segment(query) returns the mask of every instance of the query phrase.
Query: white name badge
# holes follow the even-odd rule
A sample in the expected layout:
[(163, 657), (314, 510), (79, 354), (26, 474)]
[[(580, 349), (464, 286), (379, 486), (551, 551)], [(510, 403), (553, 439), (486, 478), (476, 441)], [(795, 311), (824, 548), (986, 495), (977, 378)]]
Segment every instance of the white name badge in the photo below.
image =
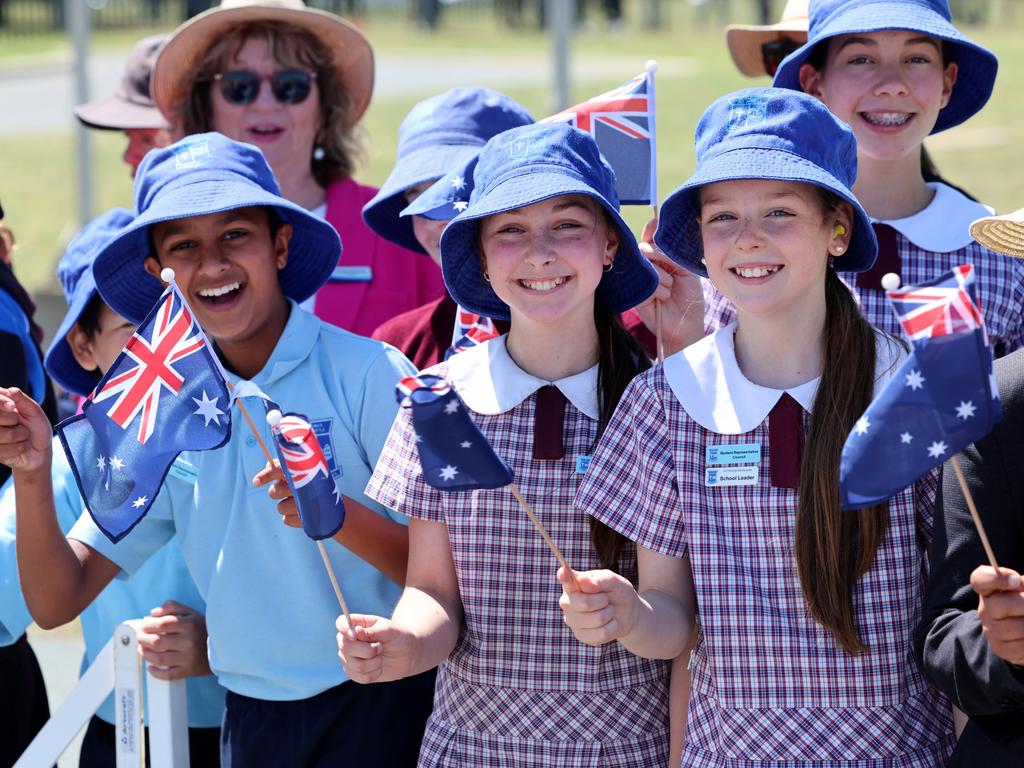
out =
[(712, 445), (706, 446), (706, 461), (707, 465), (756, 464), (761, 461), (761, 444), (732, 444)]
[(195, 485), (198, 475), (198, 471), (197, 467), (179, 456), (171, 465), (168, 472), (168, 476), (177, 478), (191, 485)]
[(353, 266), (336, 266), (328, 282), (341, 283), (352, 283), (371, 282), (373, 278), (372, 268), (367, 265), (357, 265)]
[(709, 468), (705, 469), (705, 486), (712, 487), (747, 486), (756, 485), (759, 480), (759, 466), (752, 466)]

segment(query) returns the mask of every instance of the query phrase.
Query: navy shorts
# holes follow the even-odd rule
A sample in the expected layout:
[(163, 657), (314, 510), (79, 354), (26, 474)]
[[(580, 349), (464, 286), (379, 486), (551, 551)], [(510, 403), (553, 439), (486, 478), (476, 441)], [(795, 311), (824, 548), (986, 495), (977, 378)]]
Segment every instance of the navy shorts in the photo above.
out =
[(432, 710), (435, 669), (426, 673), (394, 682), (362, 685), (349, 681), (310, 698), (292, 701), (270, 701), (250, 698), (228, 691), (221, 735), (221, 768), (322, 768), (353, 765), (357, 759), (365, 764), (390, 768), (415, 768), (426, 722)]

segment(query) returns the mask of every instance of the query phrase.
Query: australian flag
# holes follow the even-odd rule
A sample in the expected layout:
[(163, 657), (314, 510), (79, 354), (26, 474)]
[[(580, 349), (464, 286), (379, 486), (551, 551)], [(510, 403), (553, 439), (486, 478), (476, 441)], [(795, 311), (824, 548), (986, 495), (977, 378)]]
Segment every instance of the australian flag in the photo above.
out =
[(626, 205), (655, 205), (657, 201), (656, 176), (656, 146), (654, 80), (653, 70), (647, 70), (623, 85), (540, 121), (545, 123), (568, 122), (575, 127), (592, 134), (602, 154), (614, 170), (620, 203)]
[(461, 307), (457, 308), (452, 344), (446, 352), (445, 356), (446, 360), (453, 355), (479, 345), (500, 335), (492, 319), (466, 310)]
[[(318, 540), (330, 538), (341, 529), (345, 519), (345, 509), (341, 494), (331, 473), (328, 463), (318, 439), (308, 419), (299, 413), (284, 413), (276, 423), (271, 423), (280, 464), (296, 504), (304, 531), (311, 539)], [(274, 404), (264, 401), (269, 413), (276, 408)]]
[(429, 375), (408, 377), (400, 381), (397, 387), (398, 402), (403, 406), (411, 409), (415, 438), (425, 482), (432, 487), (444, 491), (460, 491), (499, 488), (510, 484), (514, 478), (512, 470), (495, 452), (478, 428), (456, 392), (440, 377)]
[(468, 208), (470, 196), (474, 187), (474, 173), (480, 156), (474, 156), (448, 173), (428, 188), (404, 209), (399, 213), (403, 217), (417, 215), (437, 221), (449, 221)]
[(170, 285), (84, 404), (81, 413), (62, 422), (56, 427), (84, 500), (97, 526), (115, 543), (125, 536), (148, 511), (173, 461), (181, 451), (215, 449), (227, 443), (231, 432), (229, 397), (226, 384), (206, 338), (180, 294)]
[(840, 478), (841, 503), (844, 509), (860, 509), (886, 500), (974, 441), (986, 435), (1000, 418), (1001, 410), (993, 374), (993, 359), (975, 291), (973, 266), (965, 265), (925, 284), (887, 293), (913, 349), (855, 426), (846, 441), (841, 457)]

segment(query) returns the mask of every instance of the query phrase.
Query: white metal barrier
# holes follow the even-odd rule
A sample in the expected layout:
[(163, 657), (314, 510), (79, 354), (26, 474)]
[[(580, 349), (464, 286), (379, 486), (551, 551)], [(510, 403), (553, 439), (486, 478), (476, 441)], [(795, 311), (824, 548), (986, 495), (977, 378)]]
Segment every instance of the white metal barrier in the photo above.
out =
[[(145, 743), (143, 727), (144, 708), (142, 678), (142, 660), (138, 652), (135, 622), (129, 621), (117, 626), (111, 639), (82, 676), (67, 698), (16, 762), (13, 768), (48, 768), (54, 765), (76, 735), (113, 691), (115, 707), (116, 768), (140, 768), (145, 765)], [(185, 680), (163, 681), (147, 674), (149, 716), (150, 768), (189, 768), (188, 729)]]

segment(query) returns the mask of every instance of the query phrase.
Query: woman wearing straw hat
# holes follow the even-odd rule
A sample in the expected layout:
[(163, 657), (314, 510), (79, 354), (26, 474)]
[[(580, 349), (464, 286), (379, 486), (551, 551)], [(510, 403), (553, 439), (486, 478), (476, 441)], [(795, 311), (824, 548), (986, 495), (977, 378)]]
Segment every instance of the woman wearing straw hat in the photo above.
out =
[(214, 130), (261, 148), (274, 172), (284, 197), (331, 222), (343, 240), (344, 252), (330, 282), (316, 295), (315, 312), (324, 320), (367, 336), (382, 322), (441, 295), (444, 289), (438, 268), (429, 260), (377, 237), (363, 222), (360, 211), (377, 190), (358, 184), (352, 177), (362, 146), (357, 123), (369, 105), (374, 77), (373, 51), (360, 31), (334, 14), (304, 6), (302, 0), (225, 0), (218, 6), (179, 26), (157, 60), (153, 81), (153, 99), (178, 132), (185, 135)]
[[(928, 590), (921, 620), (915, 638), (916, 657), (926, 677), (970, 717), (948, 765), (952, 768), (983, 765), (993, 768), (1019, 766), (1024, 755), (1024, 589), (1019, 575), (1024, 572), (1024, 455), (1019, 437), (1024, 429), (1024, 351), (1019, 350), (995, 362), (995, 372), (1004, 416), (992, 433), (961, 453), (961, 463), (1000, 568), (999, 574), (984, 564), (986, 559), (963, 494), (953, 472), (946, 471), (940, 509), (936, 514)], [(1009, 215), (983, 218), (971, 224), (971, 236), (986, 247), (1009, 256), (1024, 258), (1024, 208)]]

